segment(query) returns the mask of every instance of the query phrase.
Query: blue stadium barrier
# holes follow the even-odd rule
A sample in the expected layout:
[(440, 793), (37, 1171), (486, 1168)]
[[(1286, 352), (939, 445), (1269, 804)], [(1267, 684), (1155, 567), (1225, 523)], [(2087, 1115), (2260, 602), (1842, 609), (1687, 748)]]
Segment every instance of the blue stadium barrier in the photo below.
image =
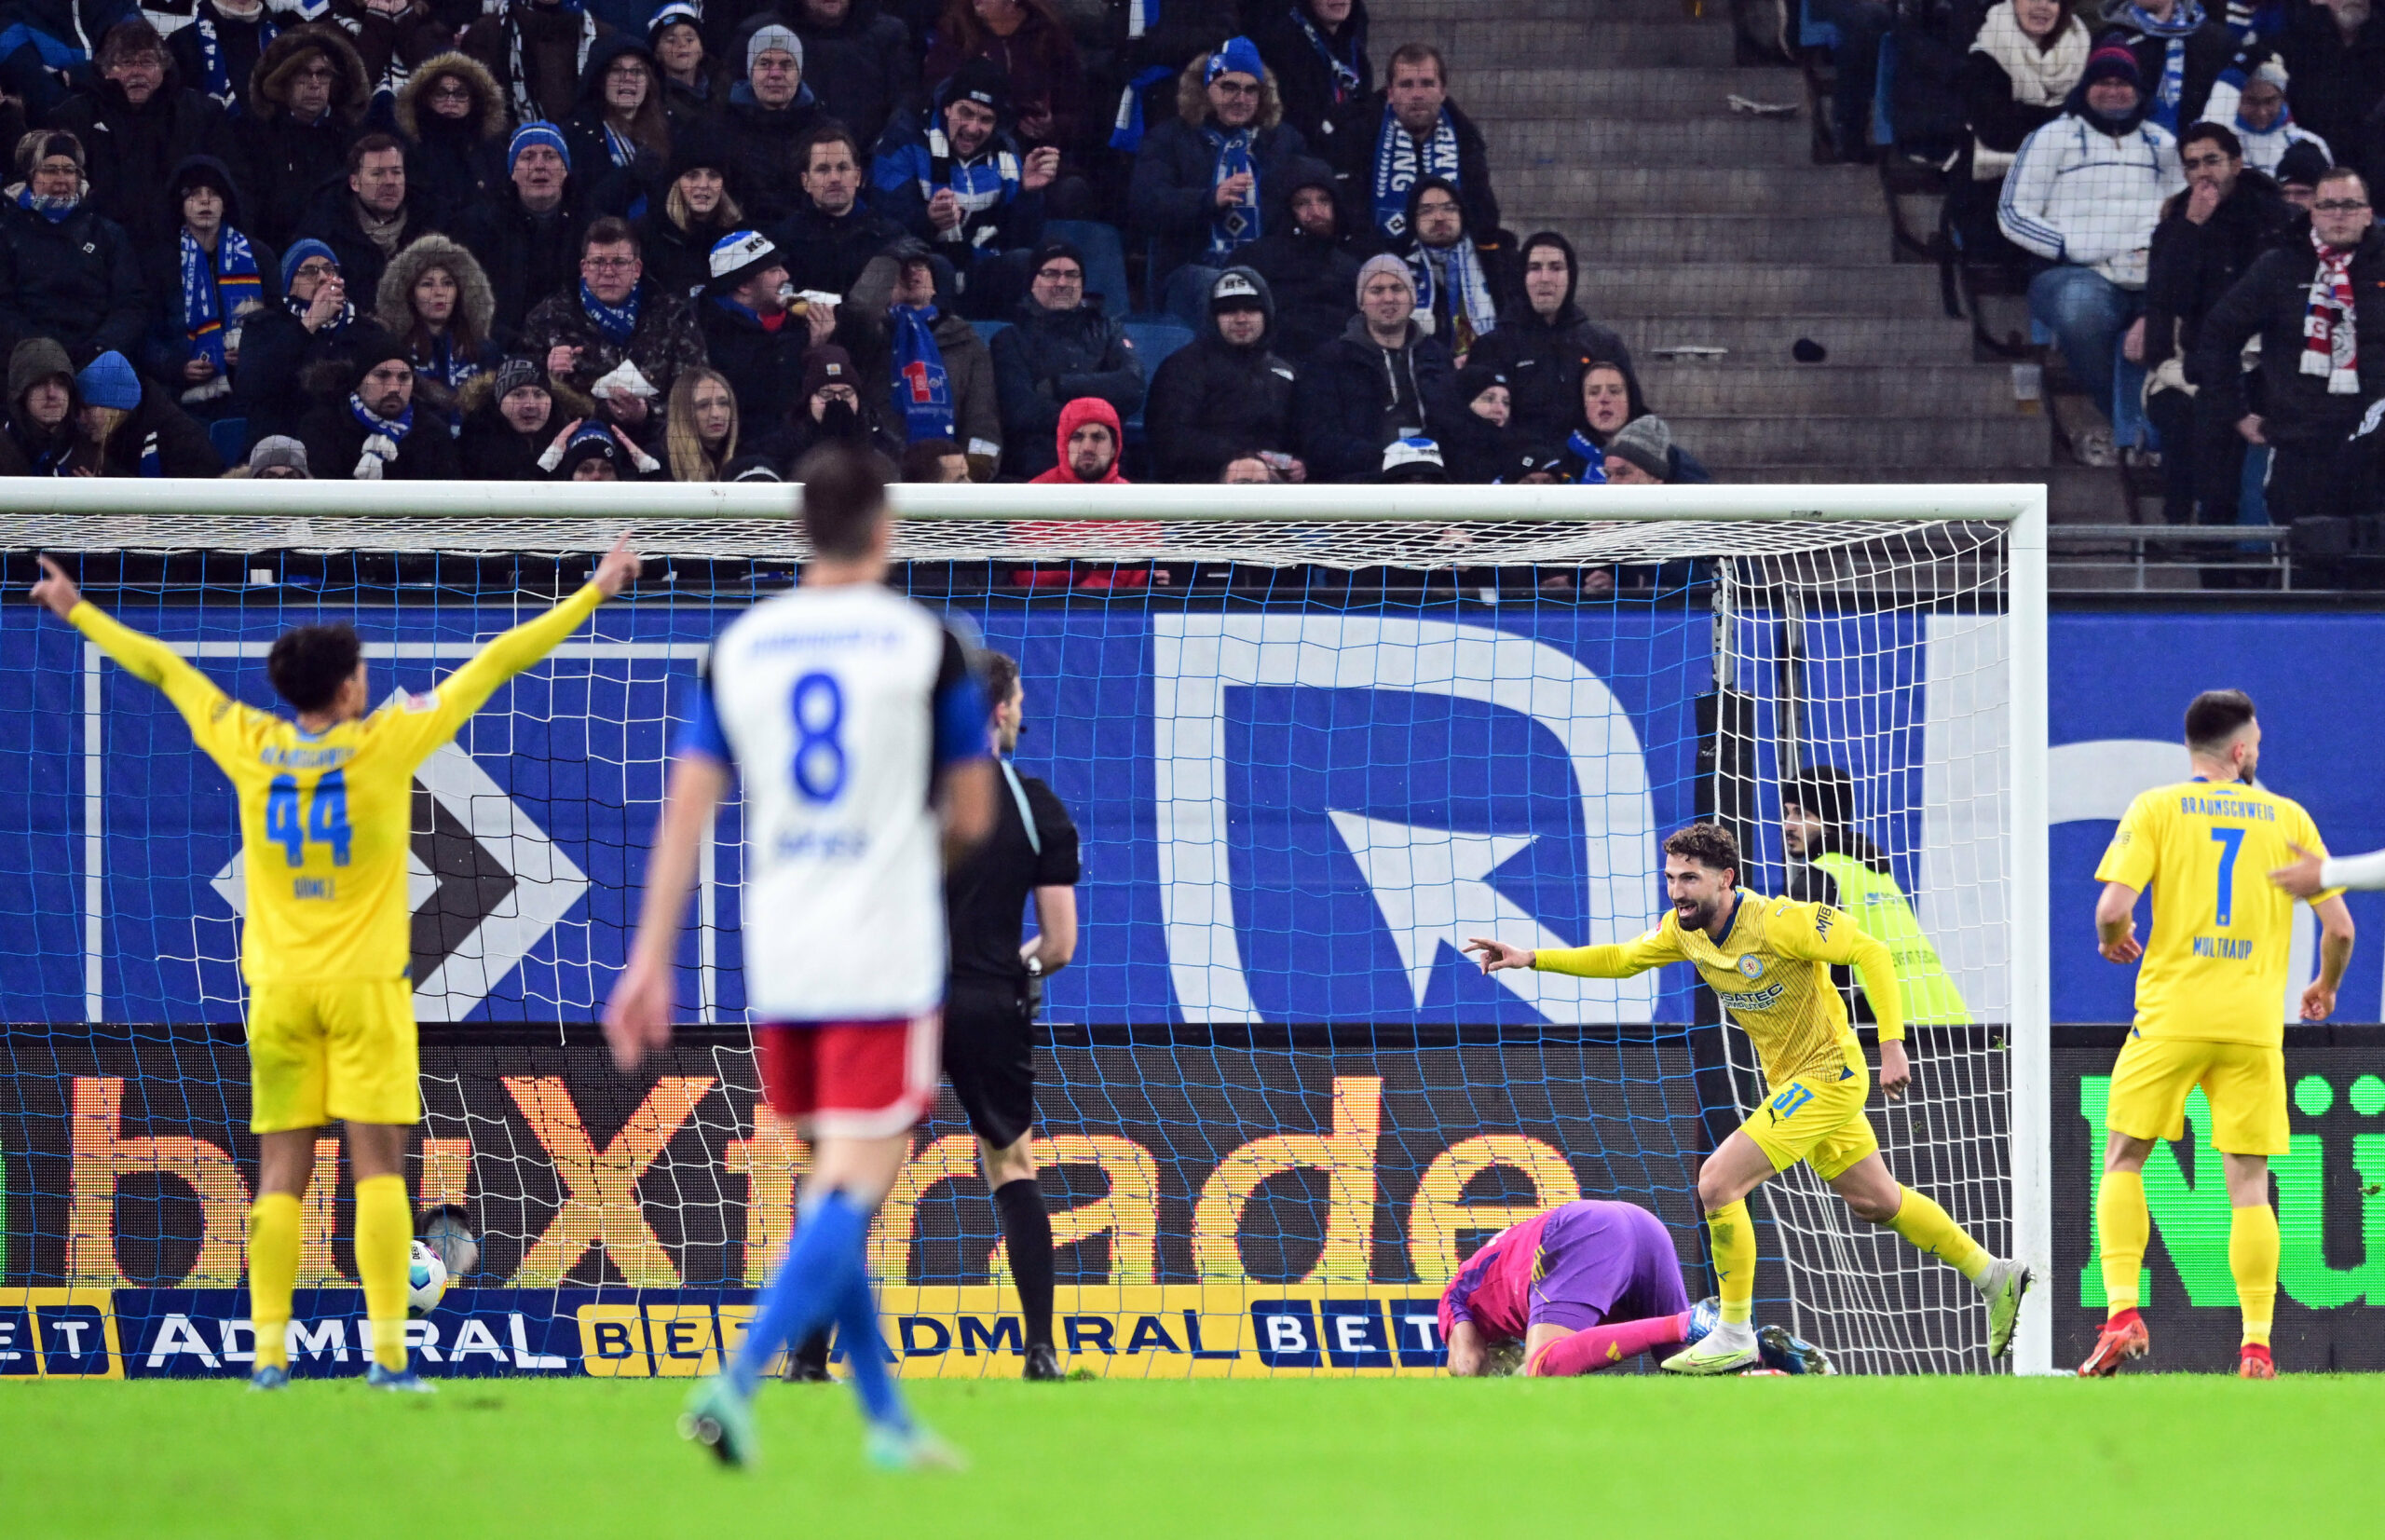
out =
[(247, 423), (245, 417), (227, 417), (214, 420), (208, 425), (208, 433), (211, 443), (227, 470), (243, 464), (250, 446)]
[(1123, 317), (1132, 309), (1122, 234), (1115, 227), (1101, 222), (1079, 220), (1048, 220), (1044, 226), (1045, 239), (1067, 241), (1077, 248), (1084, 259), (1086, 293), (1099, 296), (1107, 314)]

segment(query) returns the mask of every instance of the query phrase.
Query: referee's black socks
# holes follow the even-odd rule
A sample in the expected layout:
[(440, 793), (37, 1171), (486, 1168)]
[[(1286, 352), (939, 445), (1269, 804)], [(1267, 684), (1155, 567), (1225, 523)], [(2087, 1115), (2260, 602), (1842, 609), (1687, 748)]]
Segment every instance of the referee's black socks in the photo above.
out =
[(1030, 1177), (1005, 1183), (993, 1192), (1021, 1309), (1027, 1344), (1051, 1344), (1054, 1288), (1053, 1234), (1037, 1181)]

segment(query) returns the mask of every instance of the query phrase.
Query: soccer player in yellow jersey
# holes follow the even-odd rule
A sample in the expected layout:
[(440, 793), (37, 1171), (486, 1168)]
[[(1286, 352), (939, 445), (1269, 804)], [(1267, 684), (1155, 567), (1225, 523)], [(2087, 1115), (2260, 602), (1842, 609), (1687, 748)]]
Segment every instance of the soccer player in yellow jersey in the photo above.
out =
[(1888, 948), (1831, 905), (1772, 899), (1738, 889), (1737, 840), (1721, 825), (1699, 823), (1675, 832), (1664, 843), (1669, 911), (1656, 929), (1627, 944), (1536, 951), (1485, 939), (1468, 940), (1486, 974), (1504, 968), (1532, 968), (1587, 977), (1627, 977), (1673, 961), (1691, 961), (1754, 1044), (1765, 1073), (1765, 1101), (1702, 1165), (1697, 1184), (1717, 1269), (1722, 1323), (1700, 1342), (1664, 1361), (1666, 1370), (1696, 1374), (1732, 1373), (1758, 1363), (1759, 1344), (1751, 1321), (1756, 1247), (1744, 1198), (1766, 1179), (1804, 1159), (1862, 1217), (1960, 1270), (1988, 1304), (1990, 1356), (2007, 1353), (2031, 1272), (2017, 1262), (1995, 1259), (1933, 1200), (1899, 1183), (1888, 1172), (1864, 1110), (1870, 1084), (1869, 1065), (1828, 971), (1833, 964), (1853, 965), (1877, 1021), (1883, 1090), (1900, 1097), (1909, 1081), (1900, 985)]
[(547, 614), (502, 634), (434, 688), (368, 710), (367, 672), (357, 634), (346, 624), (299, 626), (277, 638), (266, 660), (269, 678), (295, 719), (241, 704), (167, 645), (128, 628), (86, 600), (64, 572), (47, 557), (32, 596), (170, 701), (236, 789), (246, 890), (242, 971), (249, 988), (248, 1038), (252, 1066), (252, 1128), (260, 1138), (260, 1169), (248, 1244), (257, 1389), (288, 1384), (286, 1339), (301, 1243), (301, 1202), (309, 1182), (318, 1127), (344, 1121), (355, 1194), (355, 1254), (371, 1327), (373, 1386), (422, 1393), (432, 1388), (409, 1370), (404, 1324), (413, 1227), (402, 1171), (409, 1137), (420, 1118), (416, 1031), (411, 1005), (408, 874), (413, 773), (505, 681), (540, 660), (636, 574), (638, 559), (623, 539), (603, 560), (590, 583)]
[[(2299, 854), (2322, 864), (2326, 853), (2311, 819), (2298, 804), (2254, 785), (2262, 733), (2250, 698), (2239, 690), (2201, 693), (2186, 713), (2185, 734), (2194, 779), (2141, 793), (2126, 811), (2095, 875), (2105, 885), (2094, 910), (2101, 955), (2118, 964), (2139, 961), (2134, 1022), (2114, 1067), (2106, 1115), (2107, 1145), (2095, 1214), (2109, 1315), (2078, 1374), (2106, 1377), (2150, 1346), (2138, 1309), (2141, 1265), (2150, 1229), (2141, 1171), (2156, 1139), (2182, 1137), (2187, 1096), (2199, 1083), (2206, 1092), (2231, 1208), (2229, 1260), (2244, 1323), (2239, 1371), (2245, 1378), (2274, 1378), (2269, 1342), (2280, 1251), (2278, 1222), (2269, 1204), (2269, 1158), (2290, 1151), (2282, 1040), (2295, 898), (2262, 877)], [(2323, 925), (2320, 976), (2302, 992), (2298, 1010), (2306, 1021), (2328, 1017), (2353, 946), (2353, 923), (2337, 892), (2306, 888)], [(2147, 889), (2154, 893), (2150, 943), (2136, 942), (2133, 909)]]

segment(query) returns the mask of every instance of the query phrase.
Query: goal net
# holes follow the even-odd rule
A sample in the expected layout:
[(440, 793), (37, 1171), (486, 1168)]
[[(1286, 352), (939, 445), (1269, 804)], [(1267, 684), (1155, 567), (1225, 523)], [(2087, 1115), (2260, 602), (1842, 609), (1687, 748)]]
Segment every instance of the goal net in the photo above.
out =
[[(1685, 967), (1615, 982), (1479, 971), (1457, 950), (1473, 934), (1542, 947), (1629, 939), (1663, 914), (1660, 838), (1699, 817), (1734, 830), (1752, 891), (1830, 898), (1892, 945), (1914, 1021), (1912, 1093), (1871, 1111), (1890, 1166), (1997, 1252), (2045, 1260), (2041, 758), (2040, 489), (1147, 488), (1053, 497), (1045, 487), (901, 488), (897, 585), (1020, 661), (1029, 725), (1015, 759), (1070, 809), (1084, 856), (1076, 960), (1047, 982), (1037, 1051), (1042, 1178), (1060, 1254), (1059, 1347), (1073, 1365), (1126, 1376), (1430, 1371), (1442, 1356), (1433, 1302), (1465, 1255), (1504, 1226), (1577, 1195), (1641, 1203), (1672, 1230), (1693, 1297), (1711, 1288), (1694, 1187), (1697, 1162), (1764, 1095), (1748, 1044)], [(742, 977), (740, 806), (721, 813), (681, 954), (682, 1030), (656, 1073), (617, 1075), (593, 1026), (626, 952), (672, 743), (709, 639), (741, 609), (793, 582), (803, 552), (788, 488), (540, 488), (59, 483), (0, 512), (0, 546), (58, 553), (95, 602), (174, 646), (240, 700), (271, 707), (263, 654), (288, 625), (344, 617), (364, 634), (375, 696), (421, 688), (585, 579), (594, 553), (627, 528), (649, 558), (635, 591), (498, 694), (419, 774), (413, 803), (413, 974), (427, 1119), (409, 1170), (424, 1230), (458, 1275), (413, 1333), (428, 1372), (674, 1375), (716, 1367), (789, 1232), (805, 1152), (759, 1112)], [(20, 606), (0, 634), (0, 865), (18, 934), (1, 962), (0, 1372), (166, 1375), (246, 1372), (245, 1207), (254, 1177), (238, 960), (244, 884), (229, 789), (167, 702), (60, 625)], [(1983, 1313), (1958, 1276), (1857, 1220), (1802, 1167), (1762, 1190), (1758, 1314), (1825, 1346), (1852, 1372), (1986, 1370)], [(969, 1129), (947, 1093), (873, 1231), (888, 1353), (906, 1374), (1015, 1374), (1021, 1328)], [(326, 1137), (307, 1206), (298, 1372), (360, 1372), (364, 1354), (347, 1178)]]

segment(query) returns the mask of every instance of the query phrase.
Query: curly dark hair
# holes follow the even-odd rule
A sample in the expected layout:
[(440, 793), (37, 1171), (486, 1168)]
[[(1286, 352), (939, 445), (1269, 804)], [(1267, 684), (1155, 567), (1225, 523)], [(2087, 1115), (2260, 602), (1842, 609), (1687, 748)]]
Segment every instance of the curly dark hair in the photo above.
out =
[(1663, 850), (1666, 854), (1681, 856), (1714, 870), (1730, 870), (1736, 875), (1740, 857), (1736, 838), (1728, 829), (1716, 823), (1699, 822), (1677, 830), (1664, 840)]

